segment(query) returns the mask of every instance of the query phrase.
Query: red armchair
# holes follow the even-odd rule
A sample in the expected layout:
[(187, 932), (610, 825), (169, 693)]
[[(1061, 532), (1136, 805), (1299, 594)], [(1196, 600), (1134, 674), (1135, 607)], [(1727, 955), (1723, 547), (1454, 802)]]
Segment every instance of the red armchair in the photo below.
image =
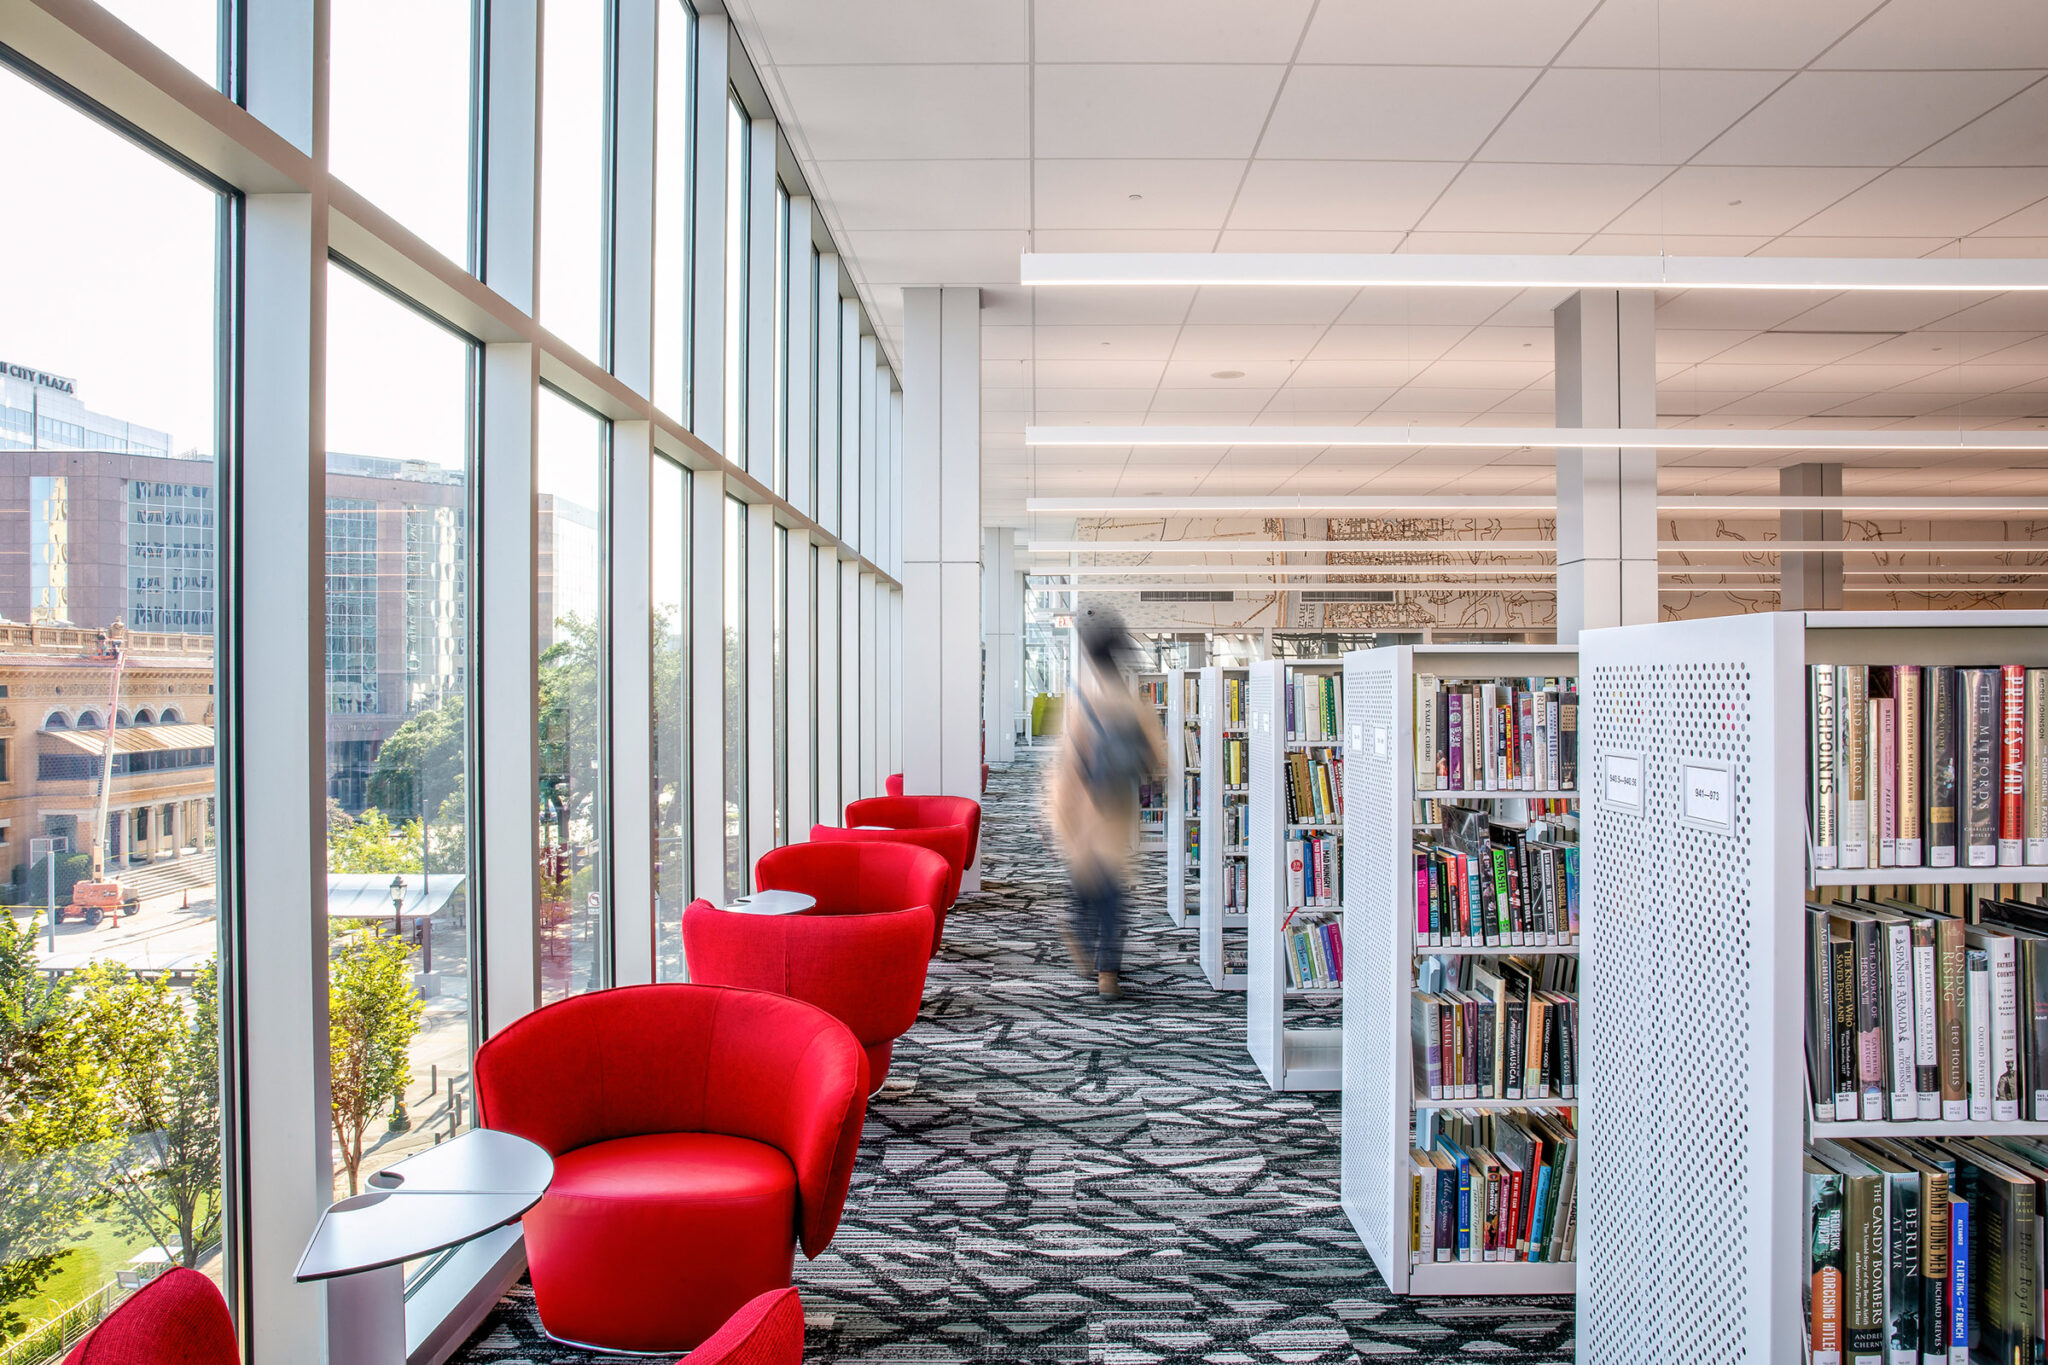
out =
[(904, 774), (897, 773), (888, 776), (885, 780), (885, 793), (890, 796), (904, 796)]
[(804, 1336), (804, 1322), (800, 1298), (794, 1288), (767, 1292), (748, 1302), (715, 1333), (674, 1365), (760, 1365), (801, 1365)]
[(730, 912), (698, 899), (686, 909), (682, 922), (683, 941), (693, 980), (703, 984), (768, 991), (816, 1005), (844, 1023), (865, 1049), (871, 1093), (879, 1090), (888, 1073), (894, 1041), (913, 1026), (920, 1008), (933, 935), (933, 910), (926, 906), (869, 914), (763, 916)]
[(952, 870), (946, 858), (930, 849), (905, 843), (848, 841), (783, 845), (762, 855), (755, 864), (756, 890), (790, 890), (812, 895), (818, 903), (807, 915), (870, 914), (922, 906), (931, 908), (933, 919), (928, 956), (935, 955), (943, 932), (946, 889)]
[(126, 1299), (64, 1358), (64, 1365), (241, 1365), (230, 1314), (218, 1288), (203, 1273), (180, 1267), (165, 1271)]
[(867, 825), (901, 829), (924, 828), (942, 825), (960, 825), (968, 830), (967, 866), (973, 866), (977, 851), (981, 808), (979, 802), (963, 797), (926, 795), (922, 796), (891, 796), (868, 798), (847, 803), (844, 822), (849, 827)]
[(523, 1135), (552, 1153), (556, 1175), (545, 1197), (523, 1218), (530, 1275), (542, 1324), (557, 1339), (614, 1351), (687, 1351), (706, 1339), (750, 1298), (790, 1284), (796, 1243), (813, 1259), (830, 1243), (844, 1204), (868, 1091), (864, 1050), (841, 1022), (812, 1005), (772, 994), (695, 984), (624, 987), (571, 998), (523, 1017), (488, 1040), (475, 1056), (475, 1087), (482, 1125)]
[(880, 842), (908, 844), (931, 849), (947, 859), (949, 874), (943, 893), (942, 904), (936, 907), (939, 913), (939, 927), (943, 929), (943, 916), (957, 902), (962, 877), (967, 861), (967, 831), (961, 826), (937, 826), (920, 829), (852, 829), (820, 824), (813, 826), (809, 839), (815, 843), (846, 842)]

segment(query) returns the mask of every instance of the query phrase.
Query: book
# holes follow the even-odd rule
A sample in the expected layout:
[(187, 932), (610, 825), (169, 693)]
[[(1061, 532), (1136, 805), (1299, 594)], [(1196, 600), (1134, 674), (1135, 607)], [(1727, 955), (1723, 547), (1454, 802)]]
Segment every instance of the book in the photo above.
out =
[(1809, 1365), (1841, 1365), (1843, 1357), (1842, 1332), (1844, 1242), (1843, 1176), (1810, 1154), (1804, 1157), (1806, 1198), (1805, 1221), (1808, 1275), (1804, 1298), (1809, 1330)]
[(1927, 665), (1924, 670), (1925, 720), (1923, 747), (1925, 752), (1923, 833), (1926, 841), (1926, 867), (1953, 867), (1957, 865), (1957, 797), (1958, 765), (1955, 724), (1956, 668), (1946, 665)]
[(1843, 1335), (1845, 1365), (1887, 1365), (1885, 1346), (1885, 1304), (1888, 1243), (1885, 1224), (1888, 1206), (1883, 1175), (1847, 1146), (1818, 1138), (1810, 1146), (1821, 1161), (1843, 1177), (1844, 1243), (1844, 1284)]
[(1808, 728), (1809, 741), (1808, 750), (1809, 841), (1813, 866), (1824, 870), (1837, 867), (1839, 837), (1836, 780), (1836, 670), (1830, 666), (1809, 667)]
[(1924, 714), (1922, 666), (1901, 664), (1894, 669), (1894, 692), (1897, 705), (1897, 718), (1896, 865), (1902, 867), (1922, 867), (1923, 854), (1922, 794)]
[(1999, 720), (1997, 836), (1997, 861), (2000, 866), (2020, 866), (2023, 860), (2026, 789), (2026, 693), (2027, 669), (2021, 665), (2004, 665), (1999, 671)]
[(2029, 864), (2048, 864), (2048, 668), (2029, 668), (2025, 674), (2025, 792), (2022, 827), (2024, 861)]
[(1982, 948), (1970, 947), (1966, 953), (1968, 978), (1966, 1017), (1968, 1021), (1969, 1093), (1968, 1117), (1973, 1121), (1986, 1122), (1991, 1121), (1992, 1033), (1991, 1008), (1991, 978), (1989, 956)]
[(1971, 1236), (1970, 1204), (1967, 1198), (1952, 1195), (1950, 1202), (1950, 1268), (1949, 1365), (1969, 1365), (1969, 1343), (1973, 1322), (1970, 1311), (1968, 1291), (1973, 1264), (1969, 1249)]
[(1958, 867), (1992, 867), (1998, 864), (1998, 817), (1999, 803), (1998, 739), (1999, 729), (1998, 671), (1987, 668), (1966, 668), (1958, 670)]
[(1867, 669), (1861, 665), (1836, 665), (1836, 785), (1840, 815), (1840, 843), (1837, 865), (1843, 869), (1861, 869), (1874, 865), (1868, 840), (1869, 812), (1866, 741), (1867, 723)]
[(1873, 694), (1870, 704), (1873, 716), (1869, 737), (1874, 758), (1870, 787), (1878, 867), (1896, 866), (1896, 825), (1895, 796), (1897, 759), (1896, 706), (1891, 692), (1894, 671), (1887, 667), (1872, 667), (1869, 673)]
[(1982, 951), (1988, 966), (1988, 1073), (1990, 1088), (1990, 1120), (2000, 1122), (2017, 1121), (2020, 1116), (2018, 969), (2016, 940), (2009, 934), (1972, 926), (1965, 933), (1973, 954)]
[(1816, 1120), (1833, 1121), (1835, 1117), (1834, 994), (1834, 975), (1830, 958), (1829, 913), (1826, 906), (1806, 906), (1807, 987), (1806, 994), (1805, 1043), (1810, 1112)]
[(1884, 1305), (1883, 1309), (1885, 1352), (1888, 1365), (1919, 1365), (1921, 1352), (1923, 1248), (1921, 1234), (1922, 1191), (1920, 1174), (1874, 1144), (1856, 1143), (1850, 1149), (1879, 1172), (1883, 1180), (1885, 1211)]

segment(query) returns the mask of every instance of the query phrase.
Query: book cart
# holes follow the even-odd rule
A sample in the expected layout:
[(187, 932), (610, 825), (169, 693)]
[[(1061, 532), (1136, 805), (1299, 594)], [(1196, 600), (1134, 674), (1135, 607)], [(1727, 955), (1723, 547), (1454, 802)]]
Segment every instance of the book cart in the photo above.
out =
[(2048, 612), (1775, 612), (1589, 631), (1581, 635), (1580, 773), (1584, 790), (1581, 993), (1591, 1025), (1584, 1031), (1579, 1081), (1591, 1094), (1581, 1124), (1578, 1360), (1584, 1365), (1628, 1365), (1643, 1360), (1791, 1362), (1803, 1359), (1805, 1254), (1803, 1152), (1806, 1138), (2041, 1133), (2048, 1125), (2006, 1121), (1810, 1122), (1804, 1066), (1804, 906), (1809, 888), (2006, 884), (2048, 880), (2048, 868), (1888, 868), (1815, 872), (1807, 848), (1807, 665), (1812, 664), (2048, 664)]
[(1203, 884), (1202, 807), (1208, 788), (1202, 774), (1200, 749), (1204, 716), (1200, 695), (1201, 671), (1176, 669), (1167, 672), (1167, 708), (1164, 728), (1167, 865), (1166, 911), (1173, 926), (1185, 928), (1199, 917)]
[[(1141, 800), (1139, 815), (1139, 850), (1158, 851), (1166, 848), (1168, 839), (1166, 790), (1173, 777), (1173, 762), (1169, 753), (1168, 769), (1157, 781), (1140, 786)], [(1140, 702), (1152, 708), (1158, 724), (1164, 732), (1167, 722), (1168, 673), (1163, 672), (1139, 672), (1134, 676)], [(1173, 736), (1168, 734), (1169, 747)]]
[(1198, 924), (1199, 962), (1210, 985), (1219, 990), (1245, 990), (1247, 973), (1230, 970), (1225, 939), (1240, 934), (1248, 924), (1246, 910), (1249, 813), (1249, 783), (1231, 783), (1225, 748), (1231, 744), (1244, 745), (1247, 740), (1248, 671), (1211, 666), (1200, 671), (1202, 808), (1200, 814), (1201, 879)]
[(1412, 849), (1417, 797), (1482, 807), (1504, 819), (1518, 818), (1527, 799), (1575, 799), (1576, 790), (1417, 791), (1415, 678), (1426, 674), (1451, 683), (1521, 677), (1570, 677), (1578, 673), (1577, 655), (1566, 647), (1512, 645), (1428, 646), (1388, 647), (1350, 652), (1344, 659), (1345, 755), (1343, 1086), (1340, 1169), (1341, 1205), (1393, 1293), (1427, 1295), (1553, 1294), (1574, 1292), (1577, 1266), (1572, 1262), (1410, 1262), (1409, 1148), (1414, 1145), (1416, 1108), (1550, 1110), (1575, 1108), (1579, 1100), (1430, 1099), (1411, 1061), (1411, 1001), (1418, 958), (1439, 955), (1533, 956), (1579, 952), (1576, 945), (1449, 947), (1418, 943)]
[(1249, 745), (1247, 959), (1247, 1048), (1269, 1084), (1278, 1091), (1334, 1091), (1341, 1087), (1342, 1030), (1334, 1024), (1288, 1024), (1289, 1002), (1337, 1003), (1342, 988), (1290, 988), (1282, 955), (1284, 927), (1301, 897), (1292, 890), (1285, 865), (1288, 835), (1310, 831), (1341, 836), (1341, 825), (1289, 824), (1287, 817), (1286, 766), (1291, 752), (1320, 750), (1332, 755), (1341, 748), (1341, 741), (1291, 738), (1286, 728), (1285, 689), (1298, 678), (1341, 677), (1341, 662), (1261, 661), (1249, 668), (1247, 720)]

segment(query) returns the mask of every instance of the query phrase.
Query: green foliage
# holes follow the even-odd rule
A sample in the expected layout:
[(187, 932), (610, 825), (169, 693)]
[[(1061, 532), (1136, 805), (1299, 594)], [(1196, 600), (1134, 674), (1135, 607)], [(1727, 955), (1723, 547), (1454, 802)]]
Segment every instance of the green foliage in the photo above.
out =
[[(56, 854), (56, 893), (58, 906), (68, 904), (71, 892), (77, 882), (91, 879), (91, 856), (87, 851)], [(23, 885), (23, 903), (38, 906), (46, 905), (49, 888), (48, 876), (50, 857), (46, 855), (29, 866)]]
[(392, 1100), (411, 1080), (409, 1048), (420, 1027), (422, 1008), (409, 971), (409, 947), (402, 939), (379, 937), (371, 927), (346, 927), (333, 931), (329, 975), (329, 1015), (332, 1124), (352, 1195), (357, 1192), (366, 1131), (378, 1113), (388, 1112)]
[(377, 874), (394, 873), (419, 873), (422, 869), (422, 828), (417, 820), (395, 827), (379, 809), (372, 807), (361, 816), (329, 834), (328, 871), (332, 874), (357, 873)]

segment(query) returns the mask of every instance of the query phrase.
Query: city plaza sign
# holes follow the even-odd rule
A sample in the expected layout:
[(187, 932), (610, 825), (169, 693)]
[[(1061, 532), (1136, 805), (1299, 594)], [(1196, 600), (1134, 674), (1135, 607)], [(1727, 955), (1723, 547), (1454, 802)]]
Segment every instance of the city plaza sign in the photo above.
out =
[(23, 366), (0, 361), (0, 373), (7, 377), (20, 380), (67, 395), (75, 395), (75, 381), (69, 378)]

